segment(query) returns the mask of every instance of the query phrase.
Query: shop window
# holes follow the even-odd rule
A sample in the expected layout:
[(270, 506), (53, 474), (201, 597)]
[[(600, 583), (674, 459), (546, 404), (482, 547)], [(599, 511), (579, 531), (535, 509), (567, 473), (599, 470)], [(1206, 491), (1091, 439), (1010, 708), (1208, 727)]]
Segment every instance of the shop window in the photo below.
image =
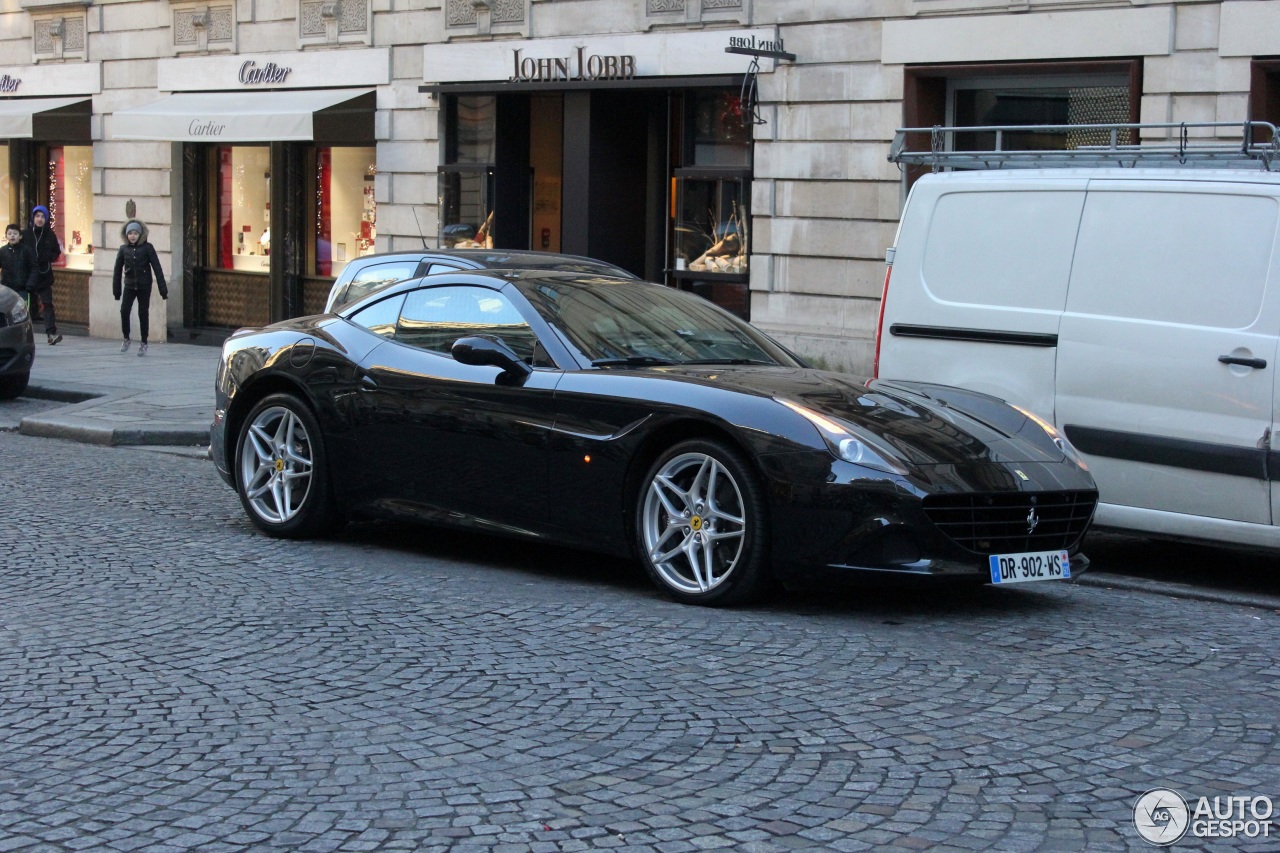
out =
[(10, 222), (24, 226), (23, 217), (15, 214), (9, 165), (9, 145), (0, 143), (0, 213), (4, 218), (4, 223), (0, 223), (0, 227)]
[(268, 146), (220, 146), (217, 150), (218, 173), (217, 190), (217, 206), (218, 224), (216, 265), (219, 269), (264, 273), (269, 272), (270, 236), (270, 158)]
[(53, 228), (63, 248), (63, 253), (54, 266), (77, 270), (93, 270), (92, 230), (94, 223), (94, 200), (91, 183), (92, 146), (53, 146), (48, 149), (47, 201)]
[(680, 280), (728, 281), (731, 275), (744, 282), (748, 271), (750, 229), (748, 205), (752, 131), (737, 90), (699, 90), (685, 96), (684, 132), (680, 153), (680, 164), (674, 171), (672, 183), (672, 274)]
[(316, 156), (316, 182), (314, 275), (326, 277), (337, 276), (351, 259), (374, 253), (376, 249), (376, 204), (374, 192), (375, 162), (375, 149), (371, 147), (319, 147)]
[(230, 3), (220, 4), (176, 4), (171, 7), (172, 21), (172, 44), (174, 53), (234, 52), (236, 48), (236, 31), (234, 5)]
[(473, 248), (492, 247), (493, 231), (494, 166), (496, 146), (497, 99), (492, 96), (460, 96), (448, 99), (446, 106), (447, 128), (445, 144), (445, 162), (440, 171), (440, 245), (445, 248)]

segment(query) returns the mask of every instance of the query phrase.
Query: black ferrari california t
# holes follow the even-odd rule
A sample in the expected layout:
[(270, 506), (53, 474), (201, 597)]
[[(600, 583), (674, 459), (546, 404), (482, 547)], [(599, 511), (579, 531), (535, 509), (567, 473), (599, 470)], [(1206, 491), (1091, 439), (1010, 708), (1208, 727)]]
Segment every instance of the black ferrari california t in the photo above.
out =
[(348, 517), (412, 519), (638, 557), (656, 584), (681, 602), (712, 605), (748, 601), (771, 582), (822, 569), (972, 576), (999, 584), (1073, 578), (1088, 564), (1078, 549), (1098, 499), (1089, 470), (1068, 442), (1043, 420), (986, 395), (939, 385), (871, 380), (811, 368), (761, 332), (697, 296), (642, 281), (559, 272), (509, 270), (452, 273), (399, 282), (339, 311), (238, 332), (226, 341), (217, 373), (211, 455), (220, 474), (237, 491), (250, 521), (271, 535), (290, 537), (321, 535)]

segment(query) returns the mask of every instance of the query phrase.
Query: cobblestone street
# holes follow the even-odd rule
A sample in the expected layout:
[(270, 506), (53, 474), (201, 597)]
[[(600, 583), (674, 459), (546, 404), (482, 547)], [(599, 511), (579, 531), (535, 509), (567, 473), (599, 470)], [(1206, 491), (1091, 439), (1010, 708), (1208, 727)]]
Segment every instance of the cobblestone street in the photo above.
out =
[(756, 608), (721, 611), (670, 604), (635, 565), (584, 553), (391, 524), (354, 525), (326, 542), (282, 542), (257, 534), (208, 461), (160, 452), (96, 447), (0, 432), (7, 523), (0, 544), (0, 850), (380, 850), (791, 849), (1074, 850), (1148, 849), (1133, 827), (1135, 797), (1161, 785), (1190, 796), (1280, 795), (1280, 615), (1273, 611), (1080, 585), (1031, 585), (1010, 589), (902, 585), (790, 593)]

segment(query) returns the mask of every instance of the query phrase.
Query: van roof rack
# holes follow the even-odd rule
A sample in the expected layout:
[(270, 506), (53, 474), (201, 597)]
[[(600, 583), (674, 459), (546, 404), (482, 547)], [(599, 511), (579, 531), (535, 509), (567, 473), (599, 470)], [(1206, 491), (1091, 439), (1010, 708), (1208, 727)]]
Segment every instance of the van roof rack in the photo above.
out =
[[(1275, 125), (1264, 121), (1157, 123), (1006, 125), (989, 126), (902, 128), (897, 130), (887, 159), (901, 165), (932, 166), (934, 173), (944, 168), (965, 169), (1034, 168), (1061, 166), (1206, 166), (1272, 169), (1273, 162), (1280, 169), (1280, 133)], [(1053, 150), (1006, 149), (1006, 133), (1029, 133), (1063, 135), (1068, 148)], [(989, 150), (953, 150), (957, 133), (994, 133), (995, 147)], [(1166, 137), (1167, 141), (1130, 142), (1143, 137)], [(1211, 131), (1210, 135), (1191, 137), (1191, 131)], [(1232, 128), (1237, 132), (1223, 136), (1220, 129)], [(916, 150), (907, 150), (911, 142), (917, 142)]]

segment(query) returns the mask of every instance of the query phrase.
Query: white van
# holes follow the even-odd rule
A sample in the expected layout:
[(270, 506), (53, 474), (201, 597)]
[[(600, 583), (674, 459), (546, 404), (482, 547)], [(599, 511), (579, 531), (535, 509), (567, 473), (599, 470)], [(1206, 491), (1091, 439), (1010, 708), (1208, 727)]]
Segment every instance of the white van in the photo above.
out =
[(1139, 168), (994, 169), (925, 175), (912, 188), (889, 259), (877, 346), (877, 376), (931, 381), (986, 392), (1050, 419), (1084, 455), (1101, 491), (1096, 524), (1162, 535), (1280, 548), (1280, 444), (1272, 437), (1280, 426), (1280, 351), (1280, 173), (1214, 168)]

